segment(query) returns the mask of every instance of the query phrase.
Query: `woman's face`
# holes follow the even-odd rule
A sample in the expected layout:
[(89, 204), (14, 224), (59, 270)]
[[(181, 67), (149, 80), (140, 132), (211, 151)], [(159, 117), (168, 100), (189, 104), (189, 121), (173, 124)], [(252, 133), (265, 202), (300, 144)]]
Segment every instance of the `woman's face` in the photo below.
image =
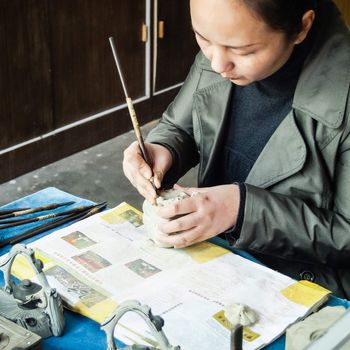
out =
[(292, 53), (296, 40), (288, 41), (284, 33), (272, 30), (268, 25), (256, 16), (239, 0), (190, 0), (192, 24), (198, 44), (204, 54), (211, 62), (212, 69), (237, 85), (247, 85), (255, 81), (261, 80), (271, 75), (284, 65)]

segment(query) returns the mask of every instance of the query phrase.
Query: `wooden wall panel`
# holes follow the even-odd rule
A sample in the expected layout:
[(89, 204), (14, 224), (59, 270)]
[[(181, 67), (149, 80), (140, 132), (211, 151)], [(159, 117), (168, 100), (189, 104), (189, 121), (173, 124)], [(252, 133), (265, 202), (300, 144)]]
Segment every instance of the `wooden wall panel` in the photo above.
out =
[(334, 0), (345, 19), (346, 23), (350, 26), (350, 0)]
[(164, 39), (157, 39), (157, 62), (155, 86), (155, 91), (161, 90), (182, 82), (186, 76), (199, 48), (196, 42), (191, 26), (189, 4), (189, 0), (158, 0), (158, 21), (164, 21)]
[[(39, 141), (17, 149), (11, 152), (0, 155), (0, 183), (10, 180), (17, 176), (45, 165), (49, 163), (67, 156), (112, 138), (130, 129), (131, 125), (127, 110), (123, 109), (87, 123), (46, 138), (44, 138)], [(138, 116), (142, 116), (142, 124), (152, 120), (156, 117), (160, 116), (168, 104), (175, 96), (177, 89), (173, 90), (137, 104), (135, 106)], [(122, 150), (116, 150), (116, 152), (122, 152)]]
[(48, 42), (47, 0), (13, 0), (9, 1), (0, 1), (0, 124), (0, 150), (17, 144), (46, 132), (52, 128), (52, 97), (50, 67), (50, 56)]
[(141, 40), (141, 29), (142, 23), (145, 19), (145, 1), (113, 0), (88, 1), (84, 0), (50, 0), (51, 46), (53, 54), (52, 65), (54, 81), (54, 105), (55, 127), (59, 127), (110, 108), (125, 101), (120, 81), (118, 76), (108, 38), (114, 36), (130, 96), (134, 99), (145, 94), (145, 44)]
[[(131, 124), (127, 107), (99, 118), (71, 126), (76, 121), (124, 103), (124, 97), (108, 40), (111, 35), (115, 37), (130, 96), (134, 99), (145, 95), (145, 43), (141, 42), (141, 26), (145, 19), (145, 0), (0, 0), (0, 183), (109, 139), (131, 129)], [(190, 27), (187, 1), (167, 0), (162, 3), (165, 13), (169, 18), (169, 41), (160, 54), (161, 67), (160, 86), (167, 87), (182, 82), (195, 56), (189, 52), (192, 46), (197, 49)], [(134, 105), (141, 124), (159, 117), (179, 89), (172, 90), (150, 98)], [(183, 23), (187, 23), (187, 29), (183, 30)], [(66, 125), (59, 132), (55, 129)], [(183, 33), (177, 37), (176, 32)]]

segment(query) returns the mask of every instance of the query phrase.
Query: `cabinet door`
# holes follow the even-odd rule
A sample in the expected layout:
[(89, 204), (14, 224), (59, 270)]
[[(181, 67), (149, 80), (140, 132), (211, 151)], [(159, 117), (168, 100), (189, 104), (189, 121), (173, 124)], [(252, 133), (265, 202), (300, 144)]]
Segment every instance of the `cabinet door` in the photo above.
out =
[(141, 30), (146, 14), (146, 0), (133, 1), (127, 0), (50, 0), (50, 13), (53, 80), (55, 127), (59, 127), (109, 109), (119, 104), (124, 104), (125, 99), (114, 61), (108, 38), (113, 35), (128, 89), (129, 95), (134, 99), (145, 95), (145, 63), (146, 45), (141, 39)]
[(189, 0), (154, 0), (154, 44), (153, 57), (154, 61), (153, 70), (153, 90), (154, 94), (158, 93), (182, 83), (185, 78), (194, 59), (195, 55), (199, 50), (191, 26), (189, 4)]
[(50, 57), (48, 41), (47, 0), (12, 0), (10, 1), (0, 1), (0, 135), (0, 154), (6, 152), (8, 148), (40, 135), (51, 129), (53, 123), (51, 106), (52, 100), (50, 65)]

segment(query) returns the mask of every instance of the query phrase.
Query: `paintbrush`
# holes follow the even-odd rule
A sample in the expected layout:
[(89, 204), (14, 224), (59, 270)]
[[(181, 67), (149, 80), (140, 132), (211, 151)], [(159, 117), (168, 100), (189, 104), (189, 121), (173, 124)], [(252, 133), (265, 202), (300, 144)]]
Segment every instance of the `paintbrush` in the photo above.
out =
[(107, 204), (107, 202), (105, 202), (98, 205), (97, 205), (93, 208), (92, 208), (86, 212), (86, 211), (82, 214), (85, 214), (78, 219), (81, 220), (82, 220), (99, 212), (106, 208)]
[(129, 113), (136, 136), (143, 158), (150, 168), (151, 170), (151, 176), (150, 181), (157, 195), (157, 189), (154, 183), (154, 175), (153, 170), (152, 163), (145, 146), (141, 131), (133, 104), (131, 99), (128, 94), (125, 82), (117, 52), (113, 36), (109, 40), (112, 50), (115, 62), (122, 85), (128, 108)]
[(25, 210), (30, 209), (28, 208), (14, 208), (10, 209), (1, 209), (0, 212), (0, 216), (8, 214), (12, 214), (12, 213)]
[(81, 220), (86, 218), (102, 210), (107, 206), (107, 201), (102, 203), (98, 204), (93, 208), (88, 210), (87, 212), (85, 211), (78, 213), (74, 213), (62, 218), (58, 218), (45, 224), (36, 227), (32, 229), (28, 230), (21, 234), (14, 237), (9, 238), (0, 242), (0, 248), (5, 246), (8, 244), (15, 244), (21, 241), (34, 236), (38, 234), (60, 226), (69, 222), (74, 221)]
[[(6, 220), (0, 221), (0, 230), (8, 228), (22, 225), (34, 222), (46, 220), (51, 218), (55, 218), (61, 216), (77, 213), (91, 209), (97, 206), (98, 205), (92, 205), (86, 206), (79, 206), (72, 209), (60, 212), (52, 213), (45, 215), (34, 217), (24, 219)], [(100, 203), (99, 205), (100, 205), (104, 203)]]
[(35, 208), (32, 208), (24, 210), (18, 211), (3, 215), (0, 216), (0, 219), (4, 219), (13, 217), (17, 217), (17, 216), (29, 214), (38, 212), (43, 211), (55, 209), (62, 206), (66, 206), (74, 203), (76, 202), (71, 201), (70, 202), (58, 203), (54, 203), (47, 205)]

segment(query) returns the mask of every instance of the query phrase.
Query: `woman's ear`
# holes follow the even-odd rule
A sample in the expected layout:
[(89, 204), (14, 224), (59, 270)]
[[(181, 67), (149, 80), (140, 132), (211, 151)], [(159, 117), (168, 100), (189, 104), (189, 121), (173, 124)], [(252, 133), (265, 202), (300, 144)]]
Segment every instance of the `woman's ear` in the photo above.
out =
[(294, 44), (299, 44), (304, 41), (304, 40), (307, 36), (312, 26), (315, 19), (315, 13), (313, 10), (309, 10), (305, 12), (302, 19), (302, 25), (301, 30), (296, 36), (294, 42)]

